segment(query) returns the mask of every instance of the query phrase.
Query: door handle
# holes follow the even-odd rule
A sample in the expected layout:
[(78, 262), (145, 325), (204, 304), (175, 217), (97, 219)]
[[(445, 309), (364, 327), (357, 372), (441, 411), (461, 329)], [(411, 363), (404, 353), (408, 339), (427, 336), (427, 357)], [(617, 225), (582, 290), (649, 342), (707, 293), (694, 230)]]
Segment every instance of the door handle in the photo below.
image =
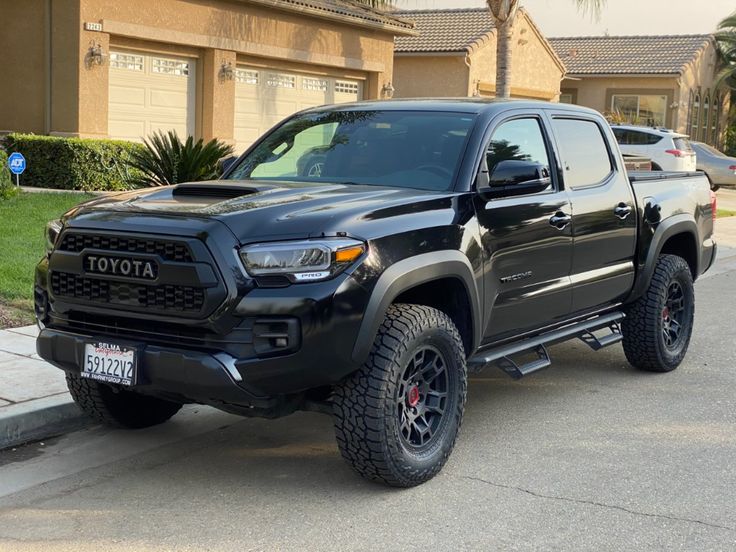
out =
[(632, 212), (632, 207), (622, 202), (617, 205), (614, 210), (615, 216), (622, 220), (626, 219)]
[(549, 219), (549, 224), (555, 227), (559, 230), (563, 230), (572, 220), (572, 216), (568, 215), (561, 211), (559, 211)]

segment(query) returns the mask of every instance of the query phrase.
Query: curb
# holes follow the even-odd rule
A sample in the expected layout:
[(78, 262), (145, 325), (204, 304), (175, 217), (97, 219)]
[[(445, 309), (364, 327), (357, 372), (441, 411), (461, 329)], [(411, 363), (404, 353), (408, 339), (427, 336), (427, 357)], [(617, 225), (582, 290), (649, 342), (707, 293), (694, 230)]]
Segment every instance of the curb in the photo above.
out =
[(80, 410), (68, 394), (63, 394), (10, 405), (3, 407), (0, 412), (0, 450), (32, 441), (47, 438), (82, 428), (92, 423)]

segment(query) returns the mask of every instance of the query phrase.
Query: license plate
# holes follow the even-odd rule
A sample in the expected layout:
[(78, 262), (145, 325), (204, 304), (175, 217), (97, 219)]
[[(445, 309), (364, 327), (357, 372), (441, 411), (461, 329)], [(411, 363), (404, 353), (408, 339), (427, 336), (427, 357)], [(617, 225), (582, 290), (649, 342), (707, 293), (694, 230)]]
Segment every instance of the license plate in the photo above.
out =
[(122, 385), (131, 386), (135, 384), (137, 359), (137, 352), (135, 348), (109, 343), (100, 342), (96, 343), (86, 343), (84, 357), (81, 377)]

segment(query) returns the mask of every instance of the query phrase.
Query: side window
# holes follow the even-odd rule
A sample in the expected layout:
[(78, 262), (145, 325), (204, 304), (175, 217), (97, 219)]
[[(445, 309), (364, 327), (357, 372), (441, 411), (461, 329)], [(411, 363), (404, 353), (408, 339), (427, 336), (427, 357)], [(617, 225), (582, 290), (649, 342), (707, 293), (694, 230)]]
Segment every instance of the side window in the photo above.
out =
[(550, 163), (543, 133), (538, 118), (523, 118), (504, 122), (495, 130), (486, 152), (486, 159), (491, 186), (507, 186), (533, 180), (546, 179), (550, 177)]
[(613, 170), (608, 147), (600, 128), (595, 122), (586, 120), (557, 118), (553, 124), (559, 140), (563, 165), (565, 182), (568, 187), (573, 188), (597, 184), (602, 182)]
[(622, 129), (613, 128), (613, 132), (618, 142), (621, 145), (628, 145), (629, 139), (628, 132)]
[(650, 145), (656, 144), (660, 142), (663, 138), (662, 136), (658, 136), (654, 134), (647, 134), (647, 144)]

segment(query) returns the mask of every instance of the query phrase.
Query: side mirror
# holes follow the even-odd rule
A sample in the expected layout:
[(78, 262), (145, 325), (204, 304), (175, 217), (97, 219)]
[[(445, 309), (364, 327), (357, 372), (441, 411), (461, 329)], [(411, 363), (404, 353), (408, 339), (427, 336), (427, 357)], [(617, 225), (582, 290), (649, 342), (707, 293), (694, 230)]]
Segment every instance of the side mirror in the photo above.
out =
[(491, 198), (496, 198), (531, 194), (543, 191), (549, 187), (551, 183), (550, 172), (547, 166), (536, 162), (517, 160), (503, 160), (496, 164), (489, 173), (485, 165), (479, 173), (477, 180), (477, 190), (481, 195)]
[(224, 174), (227, 170), (231, 168), (233, 164), (237, 161), (238, 157), (233, 156), (229, 156), (220, 159), (217, 163), (218, 169), (219, 174)]

